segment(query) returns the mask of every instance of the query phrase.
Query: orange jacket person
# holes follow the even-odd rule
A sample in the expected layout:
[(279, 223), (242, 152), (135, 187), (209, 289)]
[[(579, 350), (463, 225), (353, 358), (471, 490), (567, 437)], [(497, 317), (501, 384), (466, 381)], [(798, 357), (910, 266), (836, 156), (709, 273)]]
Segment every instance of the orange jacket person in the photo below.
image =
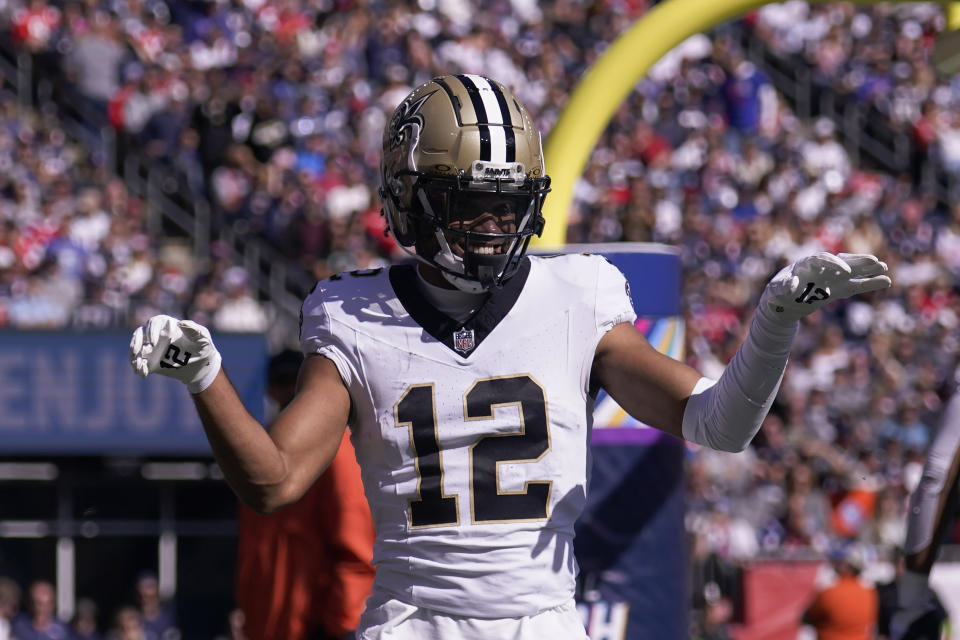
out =
[[(360, 472), (349, 437), (345, 436), (331, 465), (298, 502), (264, 517), (241, 505), (236, 591), (237, 605), (245, 614), (244, 633), (251, 640), (313, 640), (317, 638), (340, 638), (356, 628), (373, 580), (374, 569), (371, 565), (374, 528), (360, 479)], [(271, 359), (269, 393), (281, 408), (285, 405), (294, 385), (284, 359), (288, 360), (295, 378), (301, 355), (291, 352)]]
[(830, 556), (837, 575), (836, 583), (819, 592), (803, 616), (803, 621), (816, 629), (818, 640), (870, 640), (875, 637), (875, 626), (878, 610), (878, 596), (875, 588), (861, 583), (860, 578), (864, 560), (862, 549), (855, 543), (851, 543), (846, 546), (835, 550)]

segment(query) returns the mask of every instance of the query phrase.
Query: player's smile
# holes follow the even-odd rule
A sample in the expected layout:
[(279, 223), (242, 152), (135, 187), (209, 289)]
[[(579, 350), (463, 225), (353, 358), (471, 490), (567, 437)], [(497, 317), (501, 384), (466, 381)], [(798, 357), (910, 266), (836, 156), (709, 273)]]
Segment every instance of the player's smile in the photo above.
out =
[(468, 251), (482, 255), (486, 255), (503, 254), (503, 244), (501, 243), (495, 245), (487, 244), (474, 244), (468, 243)]
[(466, 251), (479, 255), (499, 255), (505, 252), (512, 238), (508, 237), (491, 237), (487, 238), (479, 234), (508, 234), (516, 232), (515, 214), (511, 212), (496, 214), (489, 212), (485, 212), (469, 220), (455, 221), (449, 226), (454, 232), (462, 230), (466, 234), (462, 235), (458, 233), (449, 234), (448, 239), (451, 249), (455, 255), (462, 257)]

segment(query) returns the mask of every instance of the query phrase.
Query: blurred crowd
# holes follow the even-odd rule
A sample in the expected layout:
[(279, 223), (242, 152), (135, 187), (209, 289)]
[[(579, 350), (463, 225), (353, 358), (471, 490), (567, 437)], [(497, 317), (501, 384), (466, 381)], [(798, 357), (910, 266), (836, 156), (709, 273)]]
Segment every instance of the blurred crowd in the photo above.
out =
[(101, 612), (97, 603), (86, 597), (77, 601), (74, 614), (68, 623), (56, 617), (56, 592), (53, 584), (43, 579), (33, 580), (24, 591), (18, 582), (0, 575), (0, 638), (14, 640), (180, 640), (181, 635), (172, 603), (160, 597), (156, 575), (150, 572), (142, 572), (135, 580), (130, 598), (113, 612)]
[[(568, 242), (662, 242), (681, 249), (689, 363), (715, 378), (740, 342), (763, 285), (782, 265), (815, 251), (874, 253), (889, 264), (895, 286), (890, 291), (838, 304), (803, 321), (779, 399), (743, 464), (730, 465), (728, 455), (690, 449), (687, 523), (702, 584), (718, 584), (741, 563), (763, 556), (822, 557), (837, 540), (858, 540), (879, 560), (903, 543), (906, 497), (915, 484), (960, 354), (960, 207), (941, 203), (909, 174), (893, 175), (854, 165), (829, 118), (801, 121), (744, 52), (736, 28), (689, 38), (650, 70), (608, 125), (575, 188), (567, 236)], [(392, 3), (355, 0), (83, 0), (0, 0), (0, 28), (56, 85), (74, 89), (87, 113), (115, 127), (120, 155), (135, 153), (176, 173), (192, 197), (210, 200), (214, 226), (268, 241), (319, 279), (341, 270), (383, 265), (397, 255), (377, 206), (379, 148), (386, 117), (414, 85), (445, 72), (484, 73), (513, 88), (548, 134), (578, 79), (612, 40), (648, 9), (643, 1), (424, 0)], [(44, 100), (25, 110), (6, 87), (0, 104), (0, 325), (23, 328), (135, 326), (157, 311), (192, 318), (221, 330), (263, 330), (272, 309), (251, 290), (248, 277), (215, 239), (209, 263), (197, 261), (185, 245), (147, 233), (145, 207), (103, 161), (69, 140)], [(951, 171), (960, 171), (960, 86), (933, 73), (928, 53), (945, 20), (940, 5), (814, 5), (794, 0), (763, 8), (746, 18), (755, 37), (810, 69), (822, 87), (866, 102), (912, 134), (921, 152)]]
[(197, 263), (186, 244), (152, 238), (145, 229), (145, 202), (131, 194), (122, 180), (92, 161), (89, 149), (70, 140), (55, 115), (48, 111), (19, 109), (11, 92), (0, 89), (0, 256), (0, 326), (27, 329), (71, 328), (81, 330), (137, 325), (154, 314), (174, 310), (201, 318), (212, 326), (229, 331), (262, 331), (268, 323), (268, 309), (253, 297), (246, 272), (228, 259), (228, 252), (220, 242), (210, 247), (214, 259), (204, 266)]
[(955, 177), (960, 175), (960, 122), (955, 79), (937, 75), (930, 63), (930, 53), (937, 35), (944, 30), (945, 16), (940, 7), (932, 3), (886, 4), (863, 10), (850, 3), (814, 4), (793, 0), (787, 2), (767, 5), (758, 11), (753, 22), (754, 32), (773, 51), (808, 67), (816, 86), (834, 91), (839, 101), (853, 101), (865, 107), (872, 117), (886, 120), (893, 130), (909, 133), (917, 160), (928, 155), (934, 156), (942, 168)]

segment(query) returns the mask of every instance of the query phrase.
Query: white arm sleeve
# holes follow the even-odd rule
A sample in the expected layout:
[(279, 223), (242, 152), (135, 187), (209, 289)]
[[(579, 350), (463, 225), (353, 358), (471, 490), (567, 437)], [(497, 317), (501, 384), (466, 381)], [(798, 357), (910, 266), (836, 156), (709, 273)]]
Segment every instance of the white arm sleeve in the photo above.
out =
[(907, 520), (907, 529), (904, 553), (909, 556), (921, 554), (922, 570), (928, 571), (934, 560), (940, 542), (937, 538), (942, 534), (952, 514), (954, 503), (946, 497), (957, 491), (960, 480), (960, 391), (954, 391), (944, 411), (937, 434), (927, 452), (921, 480), (911, 496)]
[(787, 324), (775, 320), (765, 304), (761, 304), (754, 315), (746, 339), (717, 382), (702, 377), (696, 385), (687, 403), (682, 422), (682, 433), (685, 439), (713, 449), (729, 452), (738, 452), (744, 450), (758, 431), (772, 404), (780, 385), (798, 324), (794, 322)]

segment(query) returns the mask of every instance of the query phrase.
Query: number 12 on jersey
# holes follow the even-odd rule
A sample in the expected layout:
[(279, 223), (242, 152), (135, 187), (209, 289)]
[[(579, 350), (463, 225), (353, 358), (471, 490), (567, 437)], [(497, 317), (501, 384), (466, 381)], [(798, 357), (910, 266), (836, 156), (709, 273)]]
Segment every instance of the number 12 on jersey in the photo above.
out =
[[(517, 431), (480, 436), (469, 448), (469, 487), (472, 524), (483, 524), (543, 520), (547, 518), (552, 481), (527, 481), (522, 491), (504, 491), (500, 489), (499, 473), (500, 463), (517, 464), (539, 461), (551, 449), (544, 391), (528, 374), (476, 380), (464, 396), (464, 420), (469, 421), (493, 420), (496, 407), (517, 406), (520, 420)], [(434, 383), (413, 385), (408, 387), (394, 407), (396, 424), (409, 430), (418, 480), (418, 497), (410, 500), (409, 523), (411, 528), (460, 525), (458, 496), (443, 494), (443, 451), (440, 447)]]

